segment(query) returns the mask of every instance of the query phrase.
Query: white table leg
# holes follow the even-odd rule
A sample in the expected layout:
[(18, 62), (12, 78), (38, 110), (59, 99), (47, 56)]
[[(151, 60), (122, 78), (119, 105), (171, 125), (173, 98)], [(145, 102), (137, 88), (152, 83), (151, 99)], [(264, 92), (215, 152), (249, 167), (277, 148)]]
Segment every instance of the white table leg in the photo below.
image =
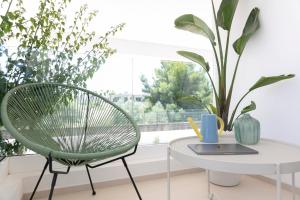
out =
[(167, 150), (167, 199), (169, 200), (171, 199), (170, 194), (170, 168), (171, 170), (170, 161), (170, 147), (168, 147)]
[(296, 200), (296, 196), (295, 185), (295, 173), (293, 173), (291, 174), (292, 182), (292, 192), (293, 200)]
[(207, 174), (207, 180), (208, 194), (208, 198), (210, 196), (211, 192), (210, 183), (209, 178), (210, 180), (210, 171), (208, 170), (206, 170)]
[(209, 200), (213, 200), (214, 198), (214, 196), (212, 192), (211, 191), (210, 176), (210, 170), (206, 170), (207, 174), (207, 184), (208, 192), (207, 190), (208, 194), (208, 198)]
[(281, 200), (282, 195), (281, 192), (281, 179), (280, 168), (280, 164), (277, 165), (276, 174), (277, 178), (276, 179), (276, 198), (277, 200)]

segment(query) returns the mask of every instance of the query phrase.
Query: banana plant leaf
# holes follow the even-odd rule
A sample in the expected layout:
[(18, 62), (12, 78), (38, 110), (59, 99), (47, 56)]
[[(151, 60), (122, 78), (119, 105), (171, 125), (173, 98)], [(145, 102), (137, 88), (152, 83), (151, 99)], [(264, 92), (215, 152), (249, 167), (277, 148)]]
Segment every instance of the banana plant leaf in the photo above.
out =
[(235, 41), (233, 45), (233, 47), (235, 51), (238, 55), (241, 55), (248, 41), (251, 37), (251, 36), (255, 34), (255, 32), (259, 29), (260, 25), (259, 18), (259, 10), (258, 8), (254, 8), (251, 12), (248, 18), (244, 28), (243, 31), (242, 36)]
[(222, 27), (225, 30), (229, 31), (231, 28), (232, 23), (235, 12), (239, 1), (237, 0), (222, 0), (222, 1), (219, 8), (217, 15), (217, 22), (218, 26)]
[(190, 60), (199, 64), (200, 65), (208, 72), (210, 69), (208, 62), (206, 62), (204, 58), (202, 56), (192, 52), (184, 51), (177, 51), (178, 54)]
[(249, 92), (261, 87), (262, 87), (273, 84), (274, 83), (287, 79), (289, 79), (295, 77), (295, 75), (294, 74), (290, 74), (288, 75), (271, 76), (269, 77), (261, 77), (249, 90)]
[(179, 17), (175, 20), (175, 27), (182, 30), (189, 31), (193, 33), (199, 34), (208, 38), (211, 42), (211, 43), (215, 44), (215, 37), (213, 32), (204, 21), (199, 18), (198, 17), (191, 14), (186, 14)]
[(254, 101), (252, 101), (251, 100), (251, 104), (242, 109), (244, 110), (241, 111), (241, 114), (244, 114), (252, 111), (256, 109), (256, 105)]

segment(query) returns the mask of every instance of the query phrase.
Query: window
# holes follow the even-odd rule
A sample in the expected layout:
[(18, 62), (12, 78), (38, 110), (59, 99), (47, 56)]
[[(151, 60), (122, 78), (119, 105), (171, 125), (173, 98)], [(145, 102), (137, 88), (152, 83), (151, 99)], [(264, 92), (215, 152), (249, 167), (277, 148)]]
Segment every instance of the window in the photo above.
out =
[[(92, 79), (87, 82), (88, 89), (101, 93), (104, 91), (112, 91), (107, 97), (111, 99), (131, 115), (138, 125), (142, 133), (141, 144), (164, 143), (172, 139), (182, 136), (193, 135), (187, 120), (188, 116), (192, 116), (194, 120), (200, 122), (201, 114), (207, 112), (204, 105), (212, 102), (212, 91), (204, 71), (201, 67), (187, 61), (176, 55), (176, 50), (181, 48), (168, 45), (157, 44), (117, 39), (112, 42), (121, 52), (116, 54), (104, 65), (97, 71)], [(202, 105), (197, 102), (192, 102), (184, 99), (184, 97), (193, 96), (201, 97)], [(128, 49), (135, 49), (131, 46), (140, 46), (144, 48), (137, 48), (135, 52), (131, 51), (128, 53), (122, 52), (125, 45)], [(203, 51), (206, 55), (210, 52)], [(160, 51), (165, 53), (158, 53)], [(148, 55), (142, 55), (143, 53)], [(168, 81), (164, 80), (171, 79)]]
[[(22, 9), (17, 10), (20, 15), (19, 21), (13, 22), (11, 27), (16, 37), (12, 40), (5, 40), (1, 37), (0, 59), (1, 75), (9, 72), (9, 77), (1, 78), (1, 95), (14, 86), (25, 82), (41, 82), (45, 81), (60, 82), (85, 86), (89, 89), (100, 93), (119, 105), (129, 113), (139, 125), (143, 133), (142, 142), (147, 144), (165, 142), (179, 135), (186, 135), (186, 131), (179, 131), (190, 128), (186, 121), (187, 116), (193, 116), (194, 120), (199, 120), (201, 114), (204, 110), (203, 106), (179, 102), (179, 97), (184, 96), (178, 92), (190, 95), (195, 91), (196, 96), (208, 97), (204, 100), (210, 102), (211, 90), (205, 79), (200, 67), (188, 62), (175, 53), (179, 50), (187, 50), (196, 51), (206, 57), (211, 55), (209, 43), (206, 39), (174, 28), (174, 21), (176, 17), (186, 13), (194, 13), (206, 21), (211, 21), (210, 1), (189, 0), (184, 3), (180, 0), (167, 0), (156, 2), (145, 0), (131, 0), (127, 1), (117, 0), (96, 0), (72, 1), (65, 10), (60, 8), (62, 0), (58, 0), (56, 5), (47, 4), (45, 9), (40, 10), (43, 6), (39, 4), (34, 4), (29, 0), (25, 0)], [(88, 51), (94, 47), (92, 44), (99, 36), (104, 35), (114, 24), (115, 30), (119, 30), (123, 27), (117, 25), (124, 22), (126, 24), (122, 31), (117, 31), (117, 35), (110, 34), (107, 39), (113, 48), (117, 49), (117, 53), (110, 57), (104, 65), (103, 62), (111, 52), (109, 48), (99, 58), (99, 52), (92, 50), (91, 55), (85, 56)], [(168, 68), (174, 80), (164, 82), (160, 80), (159, 73), (163, 73), (163, 68)], [(82, 21), (78, 20), (77, 27), (72, 27), (73, 19), (77, 18), (79, 8), (86, 14)], [(90, 22), (90, 26), (85, 27), (85, 19), (89, 20), (88, 13), (94, 16), (93, 8), (100, 13)], [(192, 78), (173, 69), (180, 69), (189, 74), (196, 72), (201, 75), (200, 79), (194, 74)], [(95, 31), (95, 39), (92, 34), (82, 38), (81, 32), (83, 29), (87, 31)], [(83, 45), (78, 51), (77, 42), (92, 41), (91, 44)], [(48, 29), (53, 21), (56, 26), (49, 35)], [(37, 11), (42, 11), (43, 20), (37, 18)], [(54, 16), (46, 13), (55, 10), (60, 14)], [(197, 88), (197, 80), (201, 79), (201, 88)], [(13, 4), (11, 9), (18, 9), (18, 4)], [(95, 67), (90, 69), (89, 66), (100, 66), (99, 70)], [(67, 34), (76, 29), (76, 34)], [(41, 26), (39, 20), (43, 21), (45, 26)], [(28, 55), (30, 51), (30, 60), (26, 60)], [(29, 38), (20, 42), (22, 37)], [(66, 21), (62, 16), (66, 13)], [(80, 8), (84, 3), (88, 5)], [(167, 94), (170, 90), (174, 94)], [(86, 74), (82, 78), (80, 74)], [(173, 89), (181, 87), (181, 90)], [(177, 98), (169, 98), (174, 95)]]

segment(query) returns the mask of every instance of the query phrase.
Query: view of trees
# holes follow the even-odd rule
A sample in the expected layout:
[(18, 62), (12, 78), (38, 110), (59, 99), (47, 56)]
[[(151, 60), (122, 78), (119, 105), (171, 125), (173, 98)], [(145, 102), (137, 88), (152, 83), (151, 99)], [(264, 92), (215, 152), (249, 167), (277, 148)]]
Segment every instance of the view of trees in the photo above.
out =
[[(71, 20), (65, 13), (66, 9), (70, 6), (72, 0), (40, 0), (37, 13), (33, 13), (28, 18), (22, 0), (1, 0), (1, 6), (6, 8), (6, 12), (1, 15), (0, 49), (1, 63), (0, 80), (1, 82), (0, 101), (8, 90), (18, 85), (33, 82), (50, 82), (65, 83), (82, 87), (86, 87), (86, 82), (100, 67), (115, 50), (109, 47), (108, 37), (112, 36), (123, 28), (124, 24), (120, 24), (112, 28), (102, 36), (96, 36), (96, 33), (88, 30), (89, 24), (97, 14), (97, 11), (88, 11), (87, 5), (82, 5)], [(17, 46), (9, 46), (10, 42)]]
[[(178, 111), (181, 109), (202, 109), (206, 107), (204, 106), (212, 101), (212, 93), (211, 88), (208, 81), (205, 76), (205, 72), (200, 69), (196, 69), (195, 65), (190, 63), (174, 61), (161, 61), (161, 67), (155, 70), (155, 77), (153, 77), (153, 84), (151, 85), (145, 76), (140, 77), (143, 84), (143, 91), (146, 95), (152, 106), (156, 105), (158, 102), (162, 104), (163, 108), (168, 111)], [(191, 97), (196, 98), (201, 100), (200, 105), (199, 103), (195, 104), (187, 99), (187, 97)]]
[[(125, 24), (120, 24), (113, 27), (101, 36), (97, 36), (95, 32), (89, 30), (89, 26), (91, 22), (97, 14), (97, 11), (89, 11), (87, 5), (82, 5), (73, 17), (67, 16), (65, 11), (71, 4), (72, 0), (46, 0), (35, 1), (34, 4), (39, 3), (38, 9), (36, 13), (27, 12), (22, 0), (0, 0), (0, 5), (1, 9), (0, 16), (0, 103), (7, 91), (21, 84), (35, 82), (51, 82), (62, 83), (86, 87), (86, 81), (93, 76), (96, 71), (103, 65), (108, 57), (115, 53), (114, 49), (110, 48), (107, 38), (112, 36), (123, 28)], [(0, 150), (3, 149), (8, 152), (16, 151), (21, 148), (18, 142), (11, 144), (7, 141), (3, 140), (0, 134)], [(0, 118), (0, 125), (3, 123)]]

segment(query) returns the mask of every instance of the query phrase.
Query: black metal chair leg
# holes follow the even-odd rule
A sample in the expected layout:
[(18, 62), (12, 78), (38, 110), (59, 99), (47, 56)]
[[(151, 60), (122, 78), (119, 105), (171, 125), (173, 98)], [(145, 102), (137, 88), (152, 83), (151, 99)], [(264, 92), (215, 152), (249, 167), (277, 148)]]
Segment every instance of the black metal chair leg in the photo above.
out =
[(140, 200), (142, 200), (142, 198), (138, 190), (136, 185), (130, 172), (124, 157), (123, 156), (122, 161), (127, 171), (131, 181), (133, 185), (138, 196)]
[(87, 172), (91, 187), (93, 192), (92, 191), (92, 195), (96, 195), (96, 191), (94, 189), (93, 183), (91, 178), (88, 166), (86, 164), (86, 168)]
[(45, 171), (47, 168), (49, 164), (49, 163), (48, 159), (47, 161), (40, 176), (36, 185), (33, 192), (32, 192), (31, 196), (29, 200), (32, 200), (35, 194), (38, 187), (43, 176)]
[(59, 174), (55, 173), (54, 172), (52, 181), (51, 186), (51, 190), (50, 191), (48, 200), (51, 200), (52, 198), (54, 189), (56, 184), (57, 176)]

